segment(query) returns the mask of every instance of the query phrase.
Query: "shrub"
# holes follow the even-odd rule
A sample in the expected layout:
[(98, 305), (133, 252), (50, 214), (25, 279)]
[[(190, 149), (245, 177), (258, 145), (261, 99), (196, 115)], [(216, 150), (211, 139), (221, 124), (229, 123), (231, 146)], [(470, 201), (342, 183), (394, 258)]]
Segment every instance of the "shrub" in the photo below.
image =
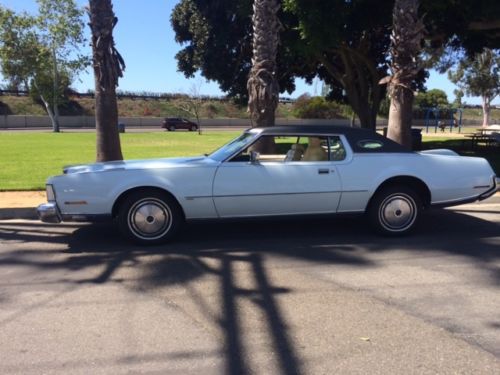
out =
[(438, 89), (433, 89), (426, 92), (419, 92), (415, 97), (414, 105), (419, 108), (445, 108), (449, 106), (449, 104), (446, 93), (442, 90)]
[(206, 116), (207, 117), (212, 119), (213, 118), (219, 113), (219, 109), (216, 105), (212, 103), (209, 103), (205, 105), (204, 106), (203, 110), (204, 109)]
[(0, 101), (0, 115), (11, 115), (12, 113), (11, 109), (10, 108), (7, 104)]
[(300, 118), (323, 119), (329, 119), (342, 118), (341, 114), (343, 110), (339, 104), (335, 102), (328, 101), (323, 97), (311, 97), (307, 94), (304, 94), (297, 99), (293, 106), (293, 112), (296, 117)]

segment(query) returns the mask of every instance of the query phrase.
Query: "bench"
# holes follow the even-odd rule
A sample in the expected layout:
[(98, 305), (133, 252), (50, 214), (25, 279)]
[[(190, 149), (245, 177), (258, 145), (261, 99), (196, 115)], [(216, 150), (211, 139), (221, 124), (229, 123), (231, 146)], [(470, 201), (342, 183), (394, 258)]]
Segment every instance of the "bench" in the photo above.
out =
[(473, 151), (478, 145), (483, 144), (487, 147), (491, 147), (493, 146), (500, 145), (500, 133), (492, 134), (485, 134), (481, 132), (475, 132), (477, 133), (466, 134), (464, 139), (462, 143), (464, 147), (467, 142), (470, 141), (471, 147)]

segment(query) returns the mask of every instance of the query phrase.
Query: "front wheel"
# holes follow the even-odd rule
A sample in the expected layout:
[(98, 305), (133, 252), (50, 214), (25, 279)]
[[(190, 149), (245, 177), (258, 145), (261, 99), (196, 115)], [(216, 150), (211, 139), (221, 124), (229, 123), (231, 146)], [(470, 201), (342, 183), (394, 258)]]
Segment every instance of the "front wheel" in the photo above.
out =
[(175, 131), (176, 129), (177, 128), (173, 125), (171, 125), (168, 127), (168, 131)]
[(197, 126), (196, 125), (192, 125), (189, 130), (192, 131), (197, 131)]
[(175, 200), (168, 195), (159, 191), (150, 189), (135, 192), (128, 196), (121, 205), (118, 215), (118, 225), (123, 235), (127, 238), (135, 243), (149, 245), (163, 243), (171, 239), (179, 230), (183, 222), (183, 217), (181, 209)]
[(368, 209), (368, 214), (371, 224), (379, 233), (390, 236), (398, 236), (407, 234), (413, 230), (417, 224), (419, 219), (422, 207), (422, 203), (419, 195), (410, 188), (403, 186), (391, 186), (383, 189), (375, 195)]

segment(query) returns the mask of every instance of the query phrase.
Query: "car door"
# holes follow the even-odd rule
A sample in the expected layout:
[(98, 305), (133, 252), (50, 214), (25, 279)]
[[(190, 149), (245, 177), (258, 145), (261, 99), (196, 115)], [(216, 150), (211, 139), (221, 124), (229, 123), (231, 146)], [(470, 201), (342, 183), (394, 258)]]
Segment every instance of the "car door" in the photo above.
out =
[(285, 137), (279, 137), (278, 145), (283, 146), (276, 155), (268, 153), (261, 156), (258, 161), (254, 162), (242, 160), (237, 157), (220, 164), (214, 179), (213, 190), (214, 201), (219, 217), (240, 217), (282, 215), (331, 213), (336, 212), (341, 194), (341, 183), (334, 161), (327, 160), (303, 160), (303, 158), (294, 158), (290, 153), (294, 147), (290, 147), (290, 140), (296, 140), (298, 137), (289, 137), (286, 142), (282, 142)]

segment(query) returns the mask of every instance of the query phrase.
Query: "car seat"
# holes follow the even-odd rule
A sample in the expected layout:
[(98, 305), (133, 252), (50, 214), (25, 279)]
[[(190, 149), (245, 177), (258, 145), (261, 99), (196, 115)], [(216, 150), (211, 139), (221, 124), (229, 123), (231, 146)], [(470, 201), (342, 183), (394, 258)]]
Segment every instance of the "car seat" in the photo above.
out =
[(298, 144), (293, 144), (290, 149), (287, 153), (284, 161), (286, 162), (295, 161), (300, 161), (304, 152), (304, 148), (302, 145)]
[(302, 161), (328, 161), (328, 154), (326, 150), (321, 146), (321, 139), (316, 137), (309, 137), (309, 144), (303, 156)]

